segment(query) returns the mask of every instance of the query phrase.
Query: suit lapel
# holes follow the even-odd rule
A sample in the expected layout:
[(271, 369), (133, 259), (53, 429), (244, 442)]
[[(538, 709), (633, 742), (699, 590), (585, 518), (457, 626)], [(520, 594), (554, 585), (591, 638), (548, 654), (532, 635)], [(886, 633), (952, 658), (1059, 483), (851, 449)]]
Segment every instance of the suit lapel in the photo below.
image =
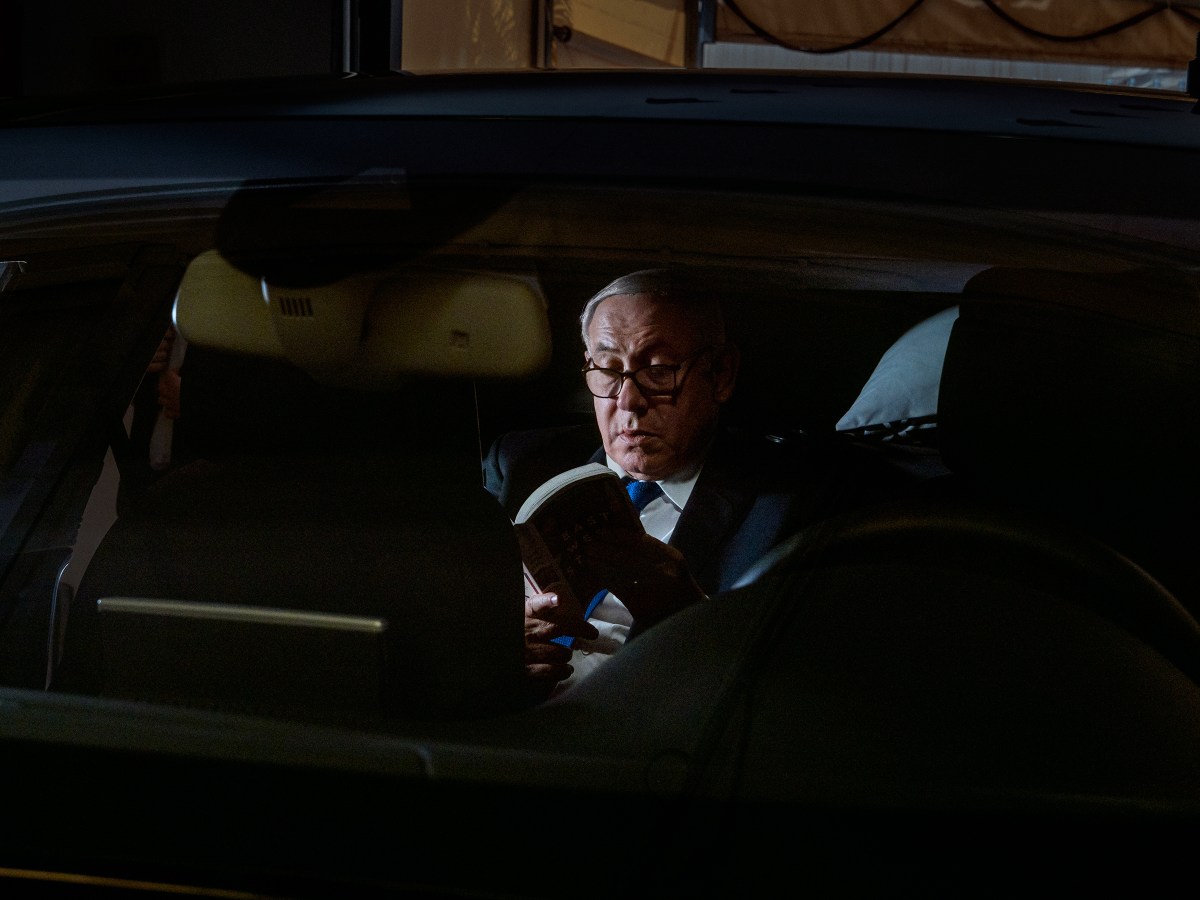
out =
[(669, 542), (681, 552), (691, 568), (694, 576), (706, 592), (712, 593), (719, 589), (724, 562), (722, 550), (745, 515), (753, 499), (749, 492), (729, 478), (718, 460), (711, 460), (703, 469)]
[[(773, 543), (788, 506), (780, 496), (759, 497), (751, 479), (746, 478), (746, 469), (754, 471), (754, 464), (748, 463), (744, 448), (730, 435), (719, 434), (668, 543), (681, 552), (698, 583), (705, 592), (711, 594), (728, 588), (742, 571)], [(601, 446), (588, 461), (605, 463), (606, 456)]]

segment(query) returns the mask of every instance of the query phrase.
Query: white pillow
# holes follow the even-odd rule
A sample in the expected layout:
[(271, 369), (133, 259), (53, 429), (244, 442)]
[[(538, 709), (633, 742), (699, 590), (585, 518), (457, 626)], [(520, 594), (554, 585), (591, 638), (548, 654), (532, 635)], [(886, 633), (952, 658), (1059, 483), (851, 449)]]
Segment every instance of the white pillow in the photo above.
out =
[(936, 414), (940, 380), (948, 338), (959, 308), (955, 305), (933, 315), (909, 329), (884, 353), (856, 400), (835, 426), (839, 431)]

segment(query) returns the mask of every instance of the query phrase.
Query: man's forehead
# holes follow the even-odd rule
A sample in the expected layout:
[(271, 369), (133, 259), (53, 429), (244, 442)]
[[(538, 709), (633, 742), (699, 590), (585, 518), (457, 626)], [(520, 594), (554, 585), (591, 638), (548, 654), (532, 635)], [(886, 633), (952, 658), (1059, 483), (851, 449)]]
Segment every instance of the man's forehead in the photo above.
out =
[(666, 301), (653, 294), (613, 295), (598, 304), (588, 329), (593, 349), (620, 349), (634, 342), (641, 349), (654, 349), (686, 343), (698, 331), (697, 326), (680, 304)]

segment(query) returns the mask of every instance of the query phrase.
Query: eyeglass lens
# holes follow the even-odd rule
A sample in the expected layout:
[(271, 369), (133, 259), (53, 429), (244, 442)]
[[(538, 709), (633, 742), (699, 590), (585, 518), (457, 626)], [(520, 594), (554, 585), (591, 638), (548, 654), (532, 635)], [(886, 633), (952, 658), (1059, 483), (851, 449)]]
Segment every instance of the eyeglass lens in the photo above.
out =
[(604, 398), (613, 398), (619, 394), (625, 377), (631, 378), (643, 394), (649, 396), (668, 395), (675, 390), (676, 366), (653, 365), (633, 372), (626, 373), (604, 368), (593, 368), (585, 370), (584, 374), (588, 389), (595, 395)]

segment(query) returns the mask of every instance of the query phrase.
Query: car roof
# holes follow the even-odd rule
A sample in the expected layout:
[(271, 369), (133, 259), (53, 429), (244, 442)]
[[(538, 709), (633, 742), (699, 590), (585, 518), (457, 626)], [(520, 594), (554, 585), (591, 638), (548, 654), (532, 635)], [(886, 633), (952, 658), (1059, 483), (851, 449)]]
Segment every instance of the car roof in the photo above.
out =
[(1200, 121), (1177, 118), (1193, 111), (1195, 100), (1173, 91), (965, 77), (816, 71), (624, 70), (595, 70), (444, 73), (262, 79), (149, 90), (102, 93), (85, 97), (34, 98), (0, 105), (9, 121), (63, 124), (91, 121), (174, 121), (237, 117), (279, 118), (335, 116), (635, 120), (850, 126), (1022, 135), (1053, 134), (1074, 139), (1200, 147)]
[[(883, 198), (1053, 212), (1193, 218), (1200, 180), (1200, 119), (1190, 98), (1176, 93), (942, 77), (857, 74), (618, 70), (284, 79), (110, 93), (99, 97), (27, 99), (0, 104), (0, 151), (7, 173), (0, 183), (0, 210), (61, 193), (70, 203), (161, 190), (196, 192), (298, 179), (395, 181), (419, 177), (468, 176), (525, 181), (580, 178), (690, 187), (704, 185), (798, 191), (812, 195)], [(62, 137), (61, 128), (78, 129), (90, 152), (80, 155)], [(1178, 228), (1171, 241), (1200, 247), (1200, 237)]]

